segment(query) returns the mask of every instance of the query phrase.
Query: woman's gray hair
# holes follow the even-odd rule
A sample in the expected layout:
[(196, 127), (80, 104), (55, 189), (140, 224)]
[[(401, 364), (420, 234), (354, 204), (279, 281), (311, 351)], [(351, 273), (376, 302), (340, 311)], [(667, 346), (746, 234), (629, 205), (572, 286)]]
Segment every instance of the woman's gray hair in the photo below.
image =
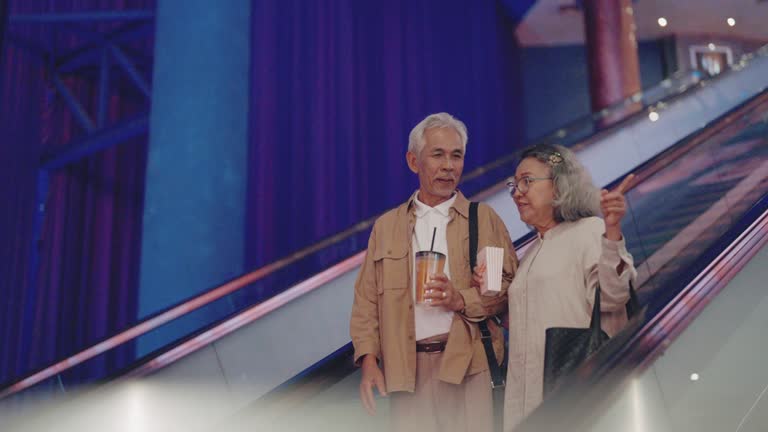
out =
[(418, 157), (425, 144), (424, 135), (428, 129), (439, 128), (452, 128), (459, 134), (463, 150), (466, 154), (466, 145), (468, 141), (468, 136), (466, 126), (462, 121), (447, 113), (442, 112), (429, 115), (415, 126), (411, 131), (409, 135), (408, 151), (413, 153)]
[(599, 189), (593, 184), (591, 176), (572, 151), (560, 145), (540, 144), (525, 149), (521, 155), (521, 161), (527, 158), (533, 158), (549, 166), (555, 190), (555, 199), (553, 203), (555, 220), (559, 222), (574, 221), (587, 217), (600, 215), (600, 208), (599, 204), (600, 194)]

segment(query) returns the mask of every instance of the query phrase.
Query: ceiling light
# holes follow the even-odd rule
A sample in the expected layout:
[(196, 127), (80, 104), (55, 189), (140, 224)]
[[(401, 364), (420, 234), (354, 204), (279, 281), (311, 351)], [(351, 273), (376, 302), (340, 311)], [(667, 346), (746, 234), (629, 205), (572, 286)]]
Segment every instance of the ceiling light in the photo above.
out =
[(659, 118), (659, 114), (657, 112), (653, 111), (651, 111), (648, 116), (649, 118), (652, 122), (656, 122)]
[(732, 27), (735, 26), (736, 22), (736, 20), (734, 18), (730, 17), (726, 19), (728, 25)]
[(690, 376), (690, 380), (693, 381), (698, 381), (700, 377), (699, 378), (699, 374), (695, 373), (692, 373)]
[(666, 27), (668, 24), (668, 22), (666, 18), (662, 17), (659, 17), (657, 23), (658, 21), (658, 25), (662, 27)]
[(716, 45), (713, 43), (709, 43), (708, 46), (709, 50), (714, 51), (716, 49)]

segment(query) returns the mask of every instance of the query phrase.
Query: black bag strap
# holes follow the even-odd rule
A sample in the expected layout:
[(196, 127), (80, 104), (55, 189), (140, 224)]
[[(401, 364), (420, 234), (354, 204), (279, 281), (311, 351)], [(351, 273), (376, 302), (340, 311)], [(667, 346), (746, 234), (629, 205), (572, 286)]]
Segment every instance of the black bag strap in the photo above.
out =
[(628, 319), (632, 319), (641, 309), (638, 297), (635, 289), (631, 280), (629, 282), (629, 290), (630, 298), (625, 307)]
[[(601, 331), (601, 314), (600, 304), (601, 298), (600, 287), (599, 284), (596, 288), (592, 313), (592, 316), (590, 324), (590, 328), (593, 332), (597, 332)], [(632, 319), (641, 309), (638, 297), (632, 281), (630, 279), (629, 284), (629, 291), (630, 297), (625, 307), (628, 319)]]
[(477, 264), (478, 233), (478, 202), (471, 202), (469, 209), (469, 248), (470, 270), (473, 271)]
[(601, 309), (600, 305), (601, 299), (600, 286), (598, 285), (595, 290), (593, 307), (591, 320), (590, 325), (590, 329), (594, 332), (601, 332)]
[[(488, 325), (488, 318), (478, 323), (481, 335), (481, 338), (488, 361), (491, 378), (491, 385), (493, 389), (505, 386), (505, 378), (494, 352), (491, 335)], [(474, 271), (477, 259), (478, 235), (478, 202), (471, 202), (469, 210), (469, 245), (470, 271)]]

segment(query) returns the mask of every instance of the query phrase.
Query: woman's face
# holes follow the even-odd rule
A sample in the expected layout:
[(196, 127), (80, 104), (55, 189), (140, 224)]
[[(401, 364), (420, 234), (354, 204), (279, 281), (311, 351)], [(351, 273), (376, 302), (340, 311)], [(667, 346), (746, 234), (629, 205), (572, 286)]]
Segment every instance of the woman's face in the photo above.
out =
[[(539, 232), (543, 232), (555, 225), (553, 202), (555, 198), (555, 192), (549, 165), (541, 162), (534, 158), (526, 158), (518, 165), (515, 175), (515, 181), (518, 186), (513, 195), (513, 199), (518, 209), (523, 222), (536, 228)], [(528, 177), (528, 188), (525, 192), (525, 183)], [(524, 192), (521, 192), (521, 185)]]

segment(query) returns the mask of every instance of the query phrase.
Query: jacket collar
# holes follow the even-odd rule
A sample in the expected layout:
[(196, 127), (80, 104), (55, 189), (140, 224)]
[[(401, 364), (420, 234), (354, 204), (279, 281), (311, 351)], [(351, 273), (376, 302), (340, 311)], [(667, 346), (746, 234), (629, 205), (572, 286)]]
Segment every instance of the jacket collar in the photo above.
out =
[(457, 190), (457, 196), (455, 201), (452, 207), (461, 215), (467, 219), (469, 215), (469, 208), (470, 202), (461, 192)]
[[(464, 217), (468, 219), (469, 211), (469, 200), (463, 195), (461, 191), (456, 190), (456, 198), (451, 208)], [(415, 217), (415, 200), (418, 190), (414, 192), (406, 203), (406, 210), (409, 214), (413, 214)]]

